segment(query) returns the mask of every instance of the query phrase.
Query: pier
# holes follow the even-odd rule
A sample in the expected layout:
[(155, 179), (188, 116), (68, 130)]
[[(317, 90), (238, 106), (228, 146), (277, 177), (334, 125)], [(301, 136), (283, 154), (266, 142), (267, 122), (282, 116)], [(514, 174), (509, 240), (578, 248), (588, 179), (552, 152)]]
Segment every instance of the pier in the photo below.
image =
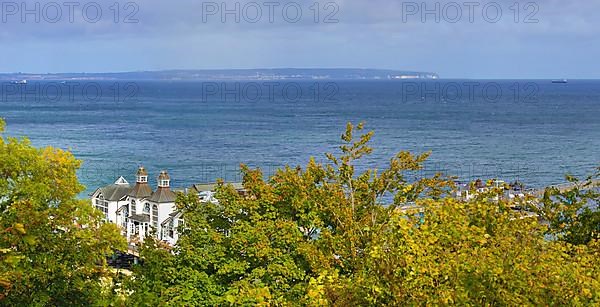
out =
[(587, 185), (588, 182), (567, 183), (552, 185), (542, 189), (535, 189), (526, 191), (528, 194), (539, 198), (543, 196), (546, 189), (549, 188), (554, 188), (558, 189), (561, 193), (576, 188), (587, 190), (600, 187), (600, 179), (594, 179)]

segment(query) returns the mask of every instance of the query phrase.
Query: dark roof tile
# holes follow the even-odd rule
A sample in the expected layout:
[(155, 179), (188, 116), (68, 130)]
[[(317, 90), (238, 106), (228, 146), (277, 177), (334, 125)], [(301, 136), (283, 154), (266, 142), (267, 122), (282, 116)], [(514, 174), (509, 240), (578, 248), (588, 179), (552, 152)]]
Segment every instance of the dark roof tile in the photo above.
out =
[(176, 196), (176, 194), (172, 192), (169, 188), (160, 187), (150, 196), (149, 200), (158, 203), (164, 203), (175, 202)]
[(128, 194), (131, 190), (131, 188), (129, 184), (115, 184), (111, 185), (100, 188), (100, 191), (106, 200), (113, 201), (117, 201), (121, 199)]
[(136, 184), (131, 190), (128, 195), (137, 198), (145, 198), (152, 195), (153, 193), (151, 187), (146, 183), (136, 183)]

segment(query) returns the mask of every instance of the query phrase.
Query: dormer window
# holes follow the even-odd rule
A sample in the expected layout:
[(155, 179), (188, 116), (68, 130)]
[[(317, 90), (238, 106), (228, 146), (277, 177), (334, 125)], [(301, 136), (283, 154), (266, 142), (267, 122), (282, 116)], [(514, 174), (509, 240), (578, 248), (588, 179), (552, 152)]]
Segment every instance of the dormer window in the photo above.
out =
[(136, 179), (137, 183), (147, 183), (148, 174), (146, 171), (144, 167), (140, 166), (136, 174)]
[(158, 185), (159, 187), (168, 188), (170, 184), (170, 177), (167, 172), (163, 170), (163, 171), (160, 172), (160, 174), (157, 179)]

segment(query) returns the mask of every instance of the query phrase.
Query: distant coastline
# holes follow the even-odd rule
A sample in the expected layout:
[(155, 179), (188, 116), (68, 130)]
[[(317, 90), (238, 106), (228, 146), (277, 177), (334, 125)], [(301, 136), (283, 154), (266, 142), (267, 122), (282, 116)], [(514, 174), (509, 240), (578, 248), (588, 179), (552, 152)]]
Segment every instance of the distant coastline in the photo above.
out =
[(438, 73), (409, 71), (374, 69), (357, 69), (353, 68), (339, 69), (313, 68), (308, 69), (302, 68), (278, 68), (276, 69), (225, 69), (203, 70), (172, 70), (102, 73), (50, 73), (46, 74), (26, 73), (0, 73), (0, 81), (28, 80), (32, 81), (55, 80), (124, 80), (175, 81), (179, 80), (183, 81), (230, 80), (234, 81), (251, 80), (385, 80), (408, 79), (439, 79)]

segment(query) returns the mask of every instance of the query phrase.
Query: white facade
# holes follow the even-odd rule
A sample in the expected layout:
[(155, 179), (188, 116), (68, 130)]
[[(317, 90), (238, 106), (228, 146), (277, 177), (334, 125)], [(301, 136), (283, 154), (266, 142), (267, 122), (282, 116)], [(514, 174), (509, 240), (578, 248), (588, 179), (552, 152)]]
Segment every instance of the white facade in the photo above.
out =
[(142, 242), (147, 236), (153, 236), (158, 239), (173, 244), (177, 242), (176, 226), (179, 222), (179, 218), (176, 214), (175, 193), (170, 190), (170, 179), (166, 171), (161, 172), (158, 178), (158, 186), (155, 191), (149, 186), (147, 181), (148, 175), (141, 166), (136, 176), (136, 184), (132, 187), (122, 176), (113, 184), (96, 190), (91, 196), (92, 204), (98, 209), (105, 213), (105, 221), (114, 223), (120, 227), (122, 235), (126, 237), (130, 243)]
[[(181, 212), (177, 210), (175, 202), (176, 195), (170, 188), (170, 177), (166, 171), (162, 171), (157, 178), (157, 189), (153, 190), (148, 183), (148, 174), (144, 168), (140, 167), (137, 172), (135, 185), (131, 185), (121, 176), (114, 184), (100, 188), (90, 195), (93, 206), (105, 213), (105, 221), (117, 224), (123, 236), (125, 236), (130, 244), (134, 245), (138, 242), (142, 242), (146, 237), (151, 236), (175, 246), (179, 236), (178, 230), (184, 223)], [(214, 191), (218, 184), (195, 184), (190, 189), (198, 194), (200, 201), (218, 203)], [(239, 183), (233, 183), (234, 188), (243, 194), (243, 186)]]
[(122, 177), (119, 177), (113, 185), (98, 189), (90, 195), (94, 206), (105, 214), (105, 220), (114, 223), (118, 223), (119, 220), (117, 214), (117, 210), (127, 202), (120, 194), (120, 190), (125, 191), (129, 189), (130, 187), (129, 183)]

